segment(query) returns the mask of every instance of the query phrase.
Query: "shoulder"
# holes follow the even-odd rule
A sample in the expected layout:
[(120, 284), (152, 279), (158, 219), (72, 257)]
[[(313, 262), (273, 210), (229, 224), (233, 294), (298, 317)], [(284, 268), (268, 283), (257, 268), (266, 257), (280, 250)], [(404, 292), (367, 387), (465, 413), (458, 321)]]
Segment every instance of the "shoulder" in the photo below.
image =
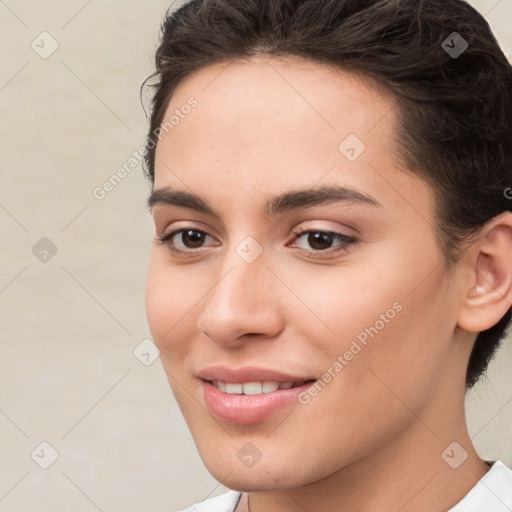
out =
[(485, 510), (496, 512), (509, 512), (512, 508), (512, 470), (499, 460), (496, 460), (492, 465), (489, 471), (485, 474), (462, 500), (447, 512), (479, 512)]
[(190, 506), (178, 512), (233, 512), (240, 498), (241, 493), (232, 490), (223, 494), (203, 501)]

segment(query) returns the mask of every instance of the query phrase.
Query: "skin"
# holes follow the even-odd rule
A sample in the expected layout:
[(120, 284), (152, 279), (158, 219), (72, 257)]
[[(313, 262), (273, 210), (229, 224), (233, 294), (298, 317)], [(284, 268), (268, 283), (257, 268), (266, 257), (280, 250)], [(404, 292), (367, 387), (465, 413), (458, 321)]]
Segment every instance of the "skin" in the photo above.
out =
[[(169, 188), (195, 193), (210, 204), (221, 217), (174, 205), (156, 204), (152, 209), (157, 237), (178, 228), (199, 229), (209, 233), (200, 249), (186, 257), (155, 240), (148, 269), (146, 302), (149, 324), (173, 392), (204, 462), (211, 474), (229, 488), (245, 492), (237, 511), (252, 511), (349, 511), (400, 510), (442, 512), (457, 504), (489, 469), (478, 456), (469, 437), (464, 416), (464, 377), (476, 333), (495, 324), (506, 311), (510, 300), (511, 219), (506, 213), (483, 228), (455, 268), (448, 268), (435, 236), (434, 196), (430, 186), (399, 164), (394, 151), (395, 100), (373, 82), (317, 63), (295, 58), (255, 57), (247, 60), (207, 66), (184, 79), (171, 97), (165, 119), (194, 96), (199, 104), (157, 143), (154, 190)], [(397, 302), (402, 310), (307, 404), (294, 403), (261, 423), (243, 426), (219, 421), (209, 413), (196, 372), (214, 363), (235, 367), (255, 365), (320, 379), (363, 329), (371, 326)], [(381, 206), (348, 201), (323, 204), (274, 215), (262, 214), (262, 206), (268, 198), (299, 188), (310, 189), (332, 184), (348, 186), (374, 198)], [(356, 238), (356, 242), (321, 259), (308, 253), (317, 249), (306, 235), (295, 237), (297, 228), (335, 232)], [(364, 142), (366, 150), (352, 163), (337, 148), (351, 132)], [(248, 265), (236, 252), (237, 245), (250, 235), (264, 251)], [(454, 441), (469, 455), (455, 470), (440, 455)], [(240, 462), (236, 453), (249, 441), (261, 452), (261, 459), (250, 469)], [(173, 239), (178, 249), (185, 249), (190, 240), (178, 234)], [(340, 248), (336, 237), (323, 253)]]

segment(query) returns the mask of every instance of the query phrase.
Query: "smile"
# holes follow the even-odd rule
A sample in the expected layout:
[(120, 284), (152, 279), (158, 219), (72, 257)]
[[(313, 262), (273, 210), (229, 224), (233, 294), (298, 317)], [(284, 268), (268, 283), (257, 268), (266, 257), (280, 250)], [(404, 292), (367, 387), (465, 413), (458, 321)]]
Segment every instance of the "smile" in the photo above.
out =
[(285, 390), (304, 385), (308, 381), (302, 381), (294, 382), (290, 381), (286, 382), (268, 381), (261, 381), (238, 383), (230, 382), (226, 382), (219, 380), (213, 380), (209, 382), (223, 393), (230, 394), (234, 394), (255, 395), (274, 392), (278, 390)]

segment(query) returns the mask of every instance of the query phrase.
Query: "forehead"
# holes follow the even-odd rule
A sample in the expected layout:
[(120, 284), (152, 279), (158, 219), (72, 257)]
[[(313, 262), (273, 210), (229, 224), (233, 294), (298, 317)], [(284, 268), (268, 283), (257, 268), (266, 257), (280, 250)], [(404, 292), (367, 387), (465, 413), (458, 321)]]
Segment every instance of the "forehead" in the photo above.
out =
[[(396, 158), (394, 134), (396, 120), (395, 99), (373, 80), (315, 62), (294, 57), (278, 58), (257, 57), (233, 62), (210, 65), (186, 77), (178, 86), (169, 103), (163, 123), (172, 116), (178, 121), (167, 133), (163, 132), (156, 151), (155, 166), (155, 186), (192, 187), (211, 197), (217, 191), (212, 184), (246, 196), (278, 194), (291, 185), (304, 188), (333, 183), (347, 184), (376, 196), (384, 194), (388, 202), (397, 203), (412, 194), (422, 203), (426, 214), (430, 206), (429, 187), (410, 172), (404, 172)], [(196, 103), (194, 108), (184, 108), (192, 97)]]
[[(386, 131), (388, 136), (394, 120), (394, 99), (371, 78), (359, 76), (310, 60), (293, 57), (270, 58), (260, 56), (228, 63), (218, 63), (206, 67), (188, 76), (179, 84), (170, 101), (164, 118), (167, 119), (193, 96), (199, 103), (192, 113), (190, 124), (200, 116), (202, 122), (209, 121), (208, 129), (214, 134), (219, 134), (215, 127), (228, 125), (233, 129), (244, 127), (239, 137), (251, 135), (252, 141), (270, 135), (274, 138), (288, 134), (296, 140), (310, 139), (315, 135), (328, 136), (336, 141), (350, 132), (363, 138), (387, 117), (387, 122), (382, 123), (380, 132)], [(173, 131), (177, 134), (181, 131), (177, 125)], [(265, 132), (277, 128), (279, 132)]]

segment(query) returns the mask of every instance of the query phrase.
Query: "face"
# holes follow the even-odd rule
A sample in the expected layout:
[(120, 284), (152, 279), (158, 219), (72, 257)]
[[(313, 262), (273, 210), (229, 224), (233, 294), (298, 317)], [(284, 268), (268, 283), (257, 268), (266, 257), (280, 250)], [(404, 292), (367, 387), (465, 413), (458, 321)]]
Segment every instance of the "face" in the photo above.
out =
[(434, 197), (429, 186), (397, 163), (393, 133), (395, 125), (394, 101), (369, 81), (298, 58), (255, 59), (206, 67), (182, 81), (170, 101), (164, 121), (176, 116), (170, 130), (162, 131), (156, 152), (154, 192), (152, 202), (156, 238), (152, 250), (148, 274), (146, 304), (151, 331), (173, 392), (208, 470), (228, 487), (245, 491), (299, 486), (325, 479), (371, 453), (378, 453), (413, 426), (412, 411), (434, 423), (440, 383), (454, 373), (459, 380), (467, 361), (456, 361), (450, 350), (455, 326), (458, 285), (446, 268), (434, 231)]

